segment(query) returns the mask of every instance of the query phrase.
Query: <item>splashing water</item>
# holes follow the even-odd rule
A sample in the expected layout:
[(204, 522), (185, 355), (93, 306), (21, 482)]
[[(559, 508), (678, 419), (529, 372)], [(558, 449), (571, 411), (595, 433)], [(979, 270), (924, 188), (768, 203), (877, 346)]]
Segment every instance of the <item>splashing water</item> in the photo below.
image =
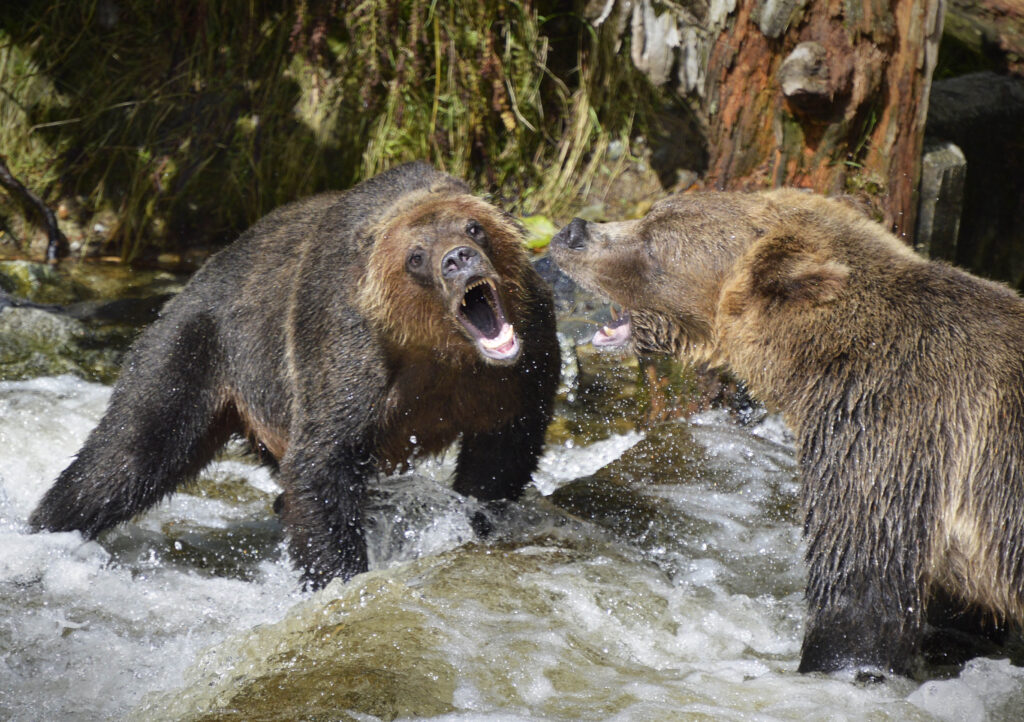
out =
[(299, 592), (271, 506), (279, 490), (267, 470), (230, 451), (197, 481), (137, 520), (87, 543), (77, 533), (28, 535), (25, 518), (101, 416), (110, 390), (69, 376), (0, 384), (0, 718), (13, 720), (394, 718), (481, 719), (895, 719), (1018, 720), (1024, 713), (1024, 671), (1000, 660), (975, 659), (956, 678), (917, 684), (901, 679), (863, 687), (849, 678), (796, 675), (803, 620), (803, 570), (792, 450), (779, 421), (771, 417), (753, 428), (739, 428), (717, 413), (548, 451), (526, 496), (495, 521), (495, 538), (477, 541), (467, 520), (477, 505), (450, 490), (453, 455), (373, 484), (366, 511), (372, 572), (312, 595)]

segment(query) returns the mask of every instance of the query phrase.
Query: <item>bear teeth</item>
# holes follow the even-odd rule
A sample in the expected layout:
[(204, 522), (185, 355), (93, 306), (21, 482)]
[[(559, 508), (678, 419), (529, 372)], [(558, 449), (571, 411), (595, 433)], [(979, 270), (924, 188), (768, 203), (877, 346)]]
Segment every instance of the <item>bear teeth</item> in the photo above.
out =
[[(480, 279), (466, 286), (460, 305), (464, 308), (468, 306), (467, 299), (470, 291), (481, 286), (487, 286), (492, 292), (496, 292), (496, 287), (493, 281), (489, 279)], [(483, 294), (484, 299), (493, 312), (496, 310), (495, 300), (493, 294)]]

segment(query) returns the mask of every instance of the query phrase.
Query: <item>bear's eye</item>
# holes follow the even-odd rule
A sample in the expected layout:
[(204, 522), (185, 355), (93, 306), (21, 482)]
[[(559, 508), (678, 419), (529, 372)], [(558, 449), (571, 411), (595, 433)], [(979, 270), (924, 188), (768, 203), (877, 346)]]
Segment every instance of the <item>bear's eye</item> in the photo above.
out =
[(407, 269), (411, 272), (415, 272), (419, 271), (423, 268), (425, 261), (425, 255), (422, 249), (413, 249), (408, 254), (406, 263)]
[(480, 223), (475, 220), (469, 220), (465, 229), (466, 235), (476, 242), (481, 245), (486, 244), (488, 239), (486, 232)]

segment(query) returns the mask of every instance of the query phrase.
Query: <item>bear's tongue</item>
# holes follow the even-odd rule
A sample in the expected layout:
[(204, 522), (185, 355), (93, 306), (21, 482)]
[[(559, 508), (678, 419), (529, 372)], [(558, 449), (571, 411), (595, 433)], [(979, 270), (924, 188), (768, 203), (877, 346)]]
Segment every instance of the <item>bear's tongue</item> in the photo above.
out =
[(628, 343), (631, 337), (631, 318), (628, 310), (623, 310), (608, 324), (601, 327), (595, 334), (592, 340), (594, 346), (605, 348), (613, 348), (622, 346)]
[(498, 335), (493, 338), (482, 337), (477, 340), (483, 352), (490, 357), (498, 359), (504, 359), (514, 357), (518, 352), (520, 346), (512, 325), (505, 322)]

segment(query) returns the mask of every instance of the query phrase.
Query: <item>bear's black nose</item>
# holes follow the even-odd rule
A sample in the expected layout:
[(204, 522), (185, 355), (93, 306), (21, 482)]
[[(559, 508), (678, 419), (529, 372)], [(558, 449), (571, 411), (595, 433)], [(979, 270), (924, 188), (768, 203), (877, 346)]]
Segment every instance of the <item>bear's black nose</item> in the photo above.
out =
[(449, 251), (443, 257), (441, 263), (442, 276), (447, 279), (459, 274), (474, 266), (478, 265), (479, 255), (476, 250), (467, 246), (460, 246)]
[(574, 250), (580, 250), (584, 248), (587, 236), (586, 221), (577, 217), (572, 220), (569, 224), (559, 231), (553, 239), (554, 242), (565, 246)]

